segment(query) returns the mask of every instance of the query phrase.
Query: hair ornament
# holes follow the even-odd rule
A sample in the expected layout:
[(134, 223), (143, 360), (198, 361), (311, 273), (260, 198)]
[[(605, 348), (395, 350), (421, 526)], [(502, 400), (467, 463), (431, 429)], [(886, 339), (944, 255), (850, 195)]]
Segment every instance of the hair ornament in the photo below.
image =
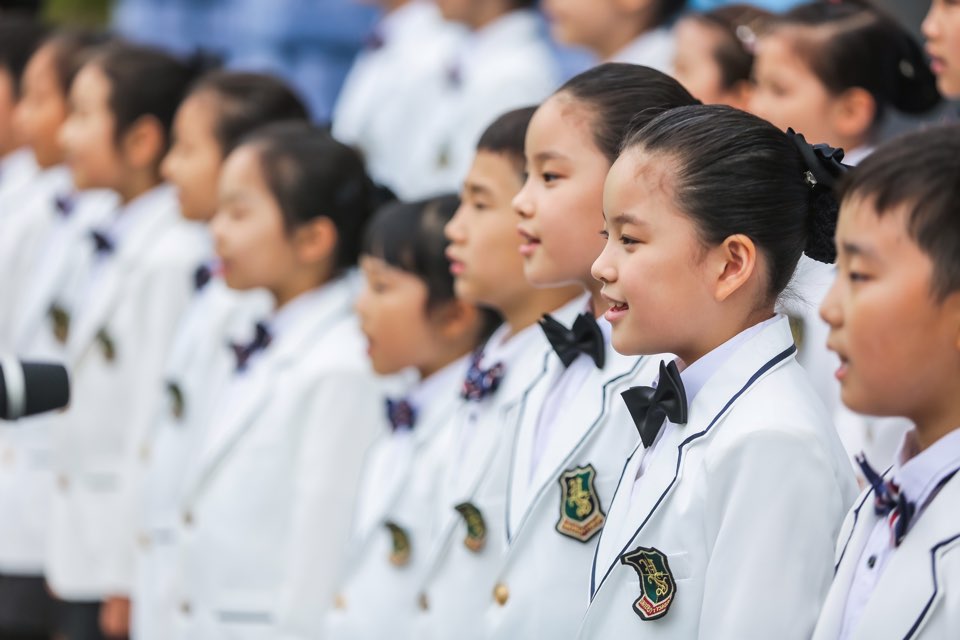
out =
[(804, 174), (804, 180), (811, 189), (821, 187), (831, 191), (839, 178), (849, 170), (849, 166), (843, 164), (844, 153), (843, 149), (835, 148), (823, 143), (812, 145), (806, 141), (803, 135), (796, 132), (788, 127), (787, 134), (800, 153), (806, 167)]

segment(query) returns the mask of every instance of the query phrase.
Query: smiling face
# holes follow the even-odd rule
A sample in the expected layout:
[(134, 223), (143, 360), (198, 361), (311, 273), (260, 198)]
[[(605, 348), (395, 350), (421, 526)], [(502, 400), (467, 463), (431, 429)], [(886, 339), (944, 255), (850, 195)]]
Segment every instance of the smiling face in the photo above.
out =
[(515, 161), (507, 155), (481, 150), (477, 154), (465, 181), (461, 197), (461, 205), (444, 229), (450, 243), (447, 253), (455, 280), (455, 290), (458, 297), (468, 302), (501, 310), (516, 304), (516, 300), (525, 295), (529, 288), (523, 277), (522, 259), (519, 252), (520, 238), (516, 230), (516, 215), (510, 203), (522, 184)]
[(173, 144), (161, 167), (163, 177), (176, 187), (183, 216), (189, 220), (210, 221), (217, 209), (217, 184), (223, 159), (220, 145), (215, 135), (219, 108), (216, 95), (209, 91), (195, 94), (186, 99), (177, 112), (173, 126)]
[(615, 162), (606, 181), (604, 203), (606, 245), (593, 266), (593, 275), (603, 283), (602, 294), (611, 305), (605, 316), (613, 326), (612, 343), (618, 352), (626, 354), (676, 353), (689, 362), (696, 358), (688, 354), (697, 352), (703, 319), (716, 316), (716, 304), (705, 267), (708, 250), (704, 248), (692, 221), (677, 209), (673, 197), (672, 160), (629, 150)]
[(527, 178), (523, 188), (513, 201), (520, 218), (518, 229), (524, 241), (520, 249), (524, 259), (524, 273), (528, 281), (538, 287), (557, 286), (576, 283), (588, 287), (595, 286), (589, 269), (603, 248), (603, 240), (599, 235), (603, 222), (603, 185), (611, 163), (597, 147), (593, 137), (590, 114), (583, 104), (563, 93), (550, 98), (537, 110), (530, 123), (526, 136)]
[(838, 255), (836, 279), (821, 308), (821, 317), (830, 324), (828, 347), (839, 355), (842, 364), (836, 374), (841, 384), (843, 402), (853, 410), (871, 415), (904, 416), (921, 423), (924, 416), (956, 393), (955, 386), (960, 370), (960, 293), (954, 292), (939, 302), (932, 291), (934, 263), (907, 233), (908, 208), (902, 206), (879, 217), (872, 201), (855, 198), (843, 203), (836, 233)]
[(960, 0), (933, 0), (922, 26), (922, 30), (927, 42), (926, 48), (931, 58), (931, 69), (936, 76), (939, 90), (943, 95), (953, 98), (960, 98)]

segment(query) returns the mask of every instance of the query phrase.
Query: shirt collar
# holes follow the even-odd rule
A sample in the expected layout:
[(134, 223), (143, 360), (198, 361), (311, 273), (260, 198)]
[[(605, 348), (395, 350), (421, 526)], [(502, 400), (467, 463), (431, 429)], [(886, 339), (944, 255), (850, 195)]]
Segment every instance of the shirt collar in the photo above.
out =
[(118, 209), (107, 231), (110, 238), (118, 247), (123, 245), (124, 241), (138, 225), (140, 220), (150, 211), (166, 202), (170, 202), (174, 196), (173, 188), (169, 185), (162, 184), (140, 195)]
[(921, 509), (944, 479), (960, 468), (960, 429), (956, 429), (938, 440), (921, 452), (917, 452), (917, 435), (915, 429), (908, 432), (904, 437), (894, 465), (893, 478), (902, 493)]
[(409, 402), (417, 409), (428, 405), (437, 394), (456, 387), (464, 378), (470, 361), (469, 354), (453, 362), (419, 382), (411, 391), (409, 395)]
[(349, 285), (343, 278), (338, 278), (319, 287), (303, 293), (275, 311), (267, 324), (271, 335), (274, 340), (288, 332), (315, 309), (326, 305), (328, 300), (335, 294), (339, 286), (345, 286)]
[(741, 346), (770, 325), (778, 321), (781, 317), (775, 316), (746, 329), (689, 365), (680, 366), (683, 362), (678, 360), (678, 366), (681, 370), (681, 377), (686, 395), (688, 404), (692, 404), (694, 398), (709, 380), (734, 354)]

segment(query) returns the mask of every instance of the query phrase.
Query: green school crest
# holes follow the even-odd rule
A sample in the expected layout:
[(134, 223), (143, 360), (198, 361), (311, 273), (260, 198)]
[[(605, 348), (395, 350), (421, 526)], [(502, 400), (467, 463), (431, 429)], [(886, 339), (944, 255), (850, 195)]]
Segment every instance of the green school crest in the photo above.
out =
[(167, 383), (167, 390), (169, 398), (171, 415), (178, 421), (183, 418), (185, 409), (185, 403), (183, 393), (179, 386), (174, 382), (171, 381)]
[(105, 360), (112, 363), (116, 357), (116, 349), (114, 341), (105, 328), (103, 328), (96, 334), (96, 340), (100, 346)]
[(54, 303), (49, 309), (48, 313), (52, 326), (52, 331), (55, 338), (60, 344), (65, 344), (69, 338), (70, 318), (69, 313), (62, 307)]
[(633, 603), (633, 610), (641, 619), (646, 621), (659, 619), (667, 613), (673, 601), (676, 591), (676, 585), (666, 556), (655, 548), (638, 547), (634, 550), (620, 557), (621, 563), (632, 567), (638, 572), (641, 592), (641, 597)]
[(391, 552), (389, 556), (389, 560), (391, 564), (397, 567), (401, 567), (406, 566), (409, 562), (411, 554), (411, 545), (408, 533), (400, 526), (393, 522), (385, 522), (384, 524), (388, 531), (391, 537)]
[(455, 506), (456, 511), (463, 517), (467, 529), (467, 533), (463, 544), (470, 550), (474, 552), (479, 552), (485, 547), (487, 529), (483, 516), (479, 509), (471, 503), (467, 502)]
[(586, 542), (601, 530), (605, 522), (605, 518), (595, 486), (596, 471), (591, 463), (583, 467), (578, 467), (565, 471), (559, 478), (561, 489), (560, 518), (556, 526), (557, 532), (581, 542)]

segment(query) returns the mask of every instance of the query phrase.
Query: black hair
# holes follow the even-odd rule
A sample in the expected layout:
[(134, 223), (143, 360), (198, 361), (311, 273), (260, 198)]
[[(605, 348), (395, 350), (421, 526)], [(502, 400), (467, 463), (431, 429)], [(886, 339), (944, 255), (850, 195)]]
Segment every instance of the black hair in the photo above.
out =
[(146, 116), (154, 117), (161, 126), (168, 146), (173, 119), (179, 106), (193, 82), (214, 64), (210, 58), (197, 55), (185, 61), (156, 48), (121, 42), (113, 42), (101, 48), (91, 59), (88, 64), (94, 65), (102, 71), (110, 82), (109, 106), (114, 118), (115, 128), (115, 138), (119, 141), (138, 120)]
[(960, 290), (960, 211), (957, 204), (960, 200), (960, 125), (933, 128), (904, 135), (880, 147), (841, 181), (838, 190), (844, 203), (856, 199), (869, 201), (880, 217), (905, 206), (909, 211), (907, 229), (910, 236), (934, 264), (933, 292), (941, 300), (951, 293)]
[(804, 57), (810, 68), (828, 90), (836, 95), (856, 86), (868, 91), (875, 100), (877, 107), (875, 122), (881, 118), (884, 109), (890, 106), (904, 113), (917, 114), (930, 110), (940, 102), (935, 77), (929, 67), (922, 47), (897, 21), (865, 0), (844, 0), (836, 2), (814, 2), (796, 7), (777, 22), (777, 26), (796, 27), (813, 30), (809, 37), (798, 37), (795, 46), (799, 54)]
[(110, 36), (106, 32), (72, 29), (55, 32), (41, 46), (45, 47), (49, 45), (53, 51), (54, 65), (58, 82), (64, 96), (68, 96), (74, 80), (82, 67), (87, 63), (96, 52), (98, 48), (110, 42)]
[(477, 145), (477, 151), (486, 151), (506, 156), (512, 161), (519, 175), (523, 174), (525, 163), (524, 148), (526, 132), (533, 115), (538, 107), (532, 106), (513, 110), (501, 115), (488, 126), (481, 136)]
[(724, 39), (714, 48), (712, 55), (721, 72), (721, 86), (728, 90), (733, 88), (739, 83), (751, 80), (754, 61), (756, 40), (764, 31), (766, 25), (773, 15), (762, 9), (749, 5), (738, 4), (719, 7), (705, 13), (691, 14), (690, 18), (702, 24), (718, 28)]
[(6, 69), (13, 82), (14, 95), (19, 98), (20, 92), (20, 86), (24, 70), (30, 58), (42, 43), (47, 34), (47, 29), (38, 20), (15, 14), (10, 16), (4, 15), (0, 21), (0, 68)]
[(212, 93), (217, 101), (217, 120), (214, 133), (223, 155), (228, 155), (239, 143), (244, 136), (259, 127), (277, 121), (309, 120), (309, 111), (297, 93), (283, 81), (271, 75), (255, 73), (214, 71), (202, 77), (190, 90), (189, 95)]
[(510, 0), (511, 7), (513, 10), (530, 9), (536, 8), (538, 4), (539, 0)]
[(622, 63), (606, 63), (593, 68), (574, 77), (564, 84), (554, 95), (566, 94), (583, 104), (591, 111), (594, 143), (612, 164), (619, 155), (624, 141), (630, 132), (640, 128), (656, 116), (672, 108), (687, 105), (701, 104), (681, 84), (668, 75), (647, 67)]
[(684, 9), (686, 5), (686, 0), (658, 0), (656, 3), (656, 14), (653, 26), (658, 27), (662, 26), (668, 23), (681, 13)]
[(680, 211), (692, 219), (705, 245), (716, 246), (732, 235), (743, 234), (750, 238), (768, 261), (768, 292), (773, 300), (785, 289), (803, 252), (820, 261), (833, 261), (832, 236), (836, 224), (837, 204), (826, 187), (815, 184), (810, 171), (820, 174), (820, 168), (810, 166), (799, 149), (797, 141), (762, 119), (730, 107), (714, 105), (679, 107), (660, 115), (628, 140), (626, 148), (649, 154), (661, 154), (672, 163), (674, 198)]
[(326, 217), (334, 223), (338, 234), (334, 268), (337, 273), (355, 265), (361, 248), (362, 232), (371, 214), (391, 196), (377, 187), (367, 175), (362, 158), (355, 150), (336, 141), (327, 131), (304, 122), (281, 122), (262, 127), (243, 140), (239, 146), (253, 146), (257, 152), (265, 179), (281, 210), (286, 228), (291, 231), (317, 218)]

